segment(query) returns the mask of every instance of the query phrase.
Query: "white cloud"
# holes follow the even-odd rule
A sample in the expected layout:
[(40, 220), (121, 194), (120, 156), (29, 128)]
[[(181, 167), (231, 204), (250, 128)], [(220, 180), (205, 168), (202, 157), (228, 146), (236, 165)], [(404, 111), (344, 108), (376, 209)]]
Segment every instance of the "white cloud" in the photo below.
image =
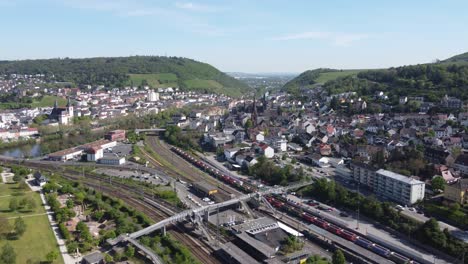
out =
[(325, 39), (329, 37), (331, 33), (327, 32), (313, 31), (311, 32), (305, 32), (294, 34), (287, 35), (273, 38), (273, 40), (279, 40), (283, 41), (288, 40), (292, 40), (311, 39)]
[(273, 38), (273, 40), (281, 41), (300, 40), (305, 40), (309, 39), (322, 40), (328, 41), (332, 44), (336, 46), (349, 46), (351, 43), (368, 38), (368, 35), (364, 34), (345, 33), (341, 33), (321, 31), (309, 31), (287, 35)]
[(176, 8), (190, 11), (203, 12), (216, 12), (222, 10), (221, 8), (213, 6), (199, 4), (191, 2), (176, 2), (175, 5)]

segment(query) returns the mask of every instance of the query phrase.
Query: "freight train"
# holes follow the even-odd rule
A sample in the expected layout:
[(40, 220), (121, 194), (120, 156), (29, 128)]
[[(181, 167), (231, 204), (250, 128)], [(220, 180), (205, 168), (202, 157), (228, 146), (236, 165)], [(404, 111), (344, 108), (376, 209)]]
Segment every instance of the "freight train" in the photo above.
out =
[[(287, 200), (280, 196), (269, 196), (265, 198), (274, 207), (287, 212), (293, 215), (303, 219), (307, 222), (315, 225), (371, 251), (398, 264), (419, 264), (419, 263), (409, 258), (375, 243), (353, 232), (338, 225), (325, 220), (325, 219), (312, 215), (309, 210), (296, 203)], [(171, 150), (192, 164), (210, 175), (243, 192), (248, 193), (255, 192), (259, 190), (262, 184), (260, 184), (234, 176), (225, 174), (219, 170), (191, 155), (181, 149), (176, 147), (172, 147)]]
[(312, 215), (308, 209), (301, 207), (301, 205), (295, 203), (287, 200), (280, 196), (269, 196), (265, 198), (272, 206), (280, 210), (286, 211), (292, 215), (302, 218), (306, 222), (313, 224), (334, 234), (354, 243), (383, 257), (387, 258), (396, 263), (400, 264), (417, 264), (417, 262), (396, 252), (394, 252), (359, 235), (350, 230), (341, 227), (333, 223), (331, 223), (322, 218)]
[(237, 177), (223, 173), (219, 170), (204, 162), (199, 159), (194, 157), (181, 149), (176, 147), (172, 147), (171, 150), (195, 166), (204, 171), (215, 178), (220, 180), (233, 187), (243, 192), (248, 193), (255, 192), (259, 190), (262, 185), (261, 183), (257, 183)]

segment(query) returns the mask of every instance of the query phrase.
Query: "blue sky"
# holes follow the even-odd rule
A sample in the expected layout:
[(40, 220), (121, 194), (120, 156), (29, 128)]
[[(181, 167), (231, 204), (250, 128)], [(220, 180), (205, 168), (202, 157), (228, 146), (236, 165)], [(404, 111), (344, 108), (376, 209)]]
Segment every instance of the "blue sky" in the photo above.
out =
[(0, 23), (1, 27), (0, 50), (0, 60), (38, 58), (149, 55), (183, 56), (209, 63), (224, 71), (263, 72), (297, 72), (322, 67), (345, 69), (377, 68), (429, 62), (468, 51), (467, 15), (468, 1), (464, 0), (379, 0), (322, 0), (239, 0), (233, 1), (211, 0), (175, 1), (155, 0), (0, 0)]

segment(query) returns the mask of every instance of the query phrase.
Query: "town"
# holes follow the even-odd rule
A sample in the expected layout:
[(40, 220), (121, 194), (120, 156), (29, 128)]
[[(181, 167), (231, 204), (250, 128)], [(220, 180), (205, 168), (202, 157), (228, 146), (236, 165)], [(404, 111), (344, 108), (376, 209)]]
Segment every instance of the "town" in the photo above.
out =
[(0, 264), (391, 264), (468, 264), (468, 69), (466, 1), (259, 1), (193, 0), (189, 1), (99, 0), (0, 1), (0, 20), (3, 29), (0, 44)]
[[(421, 254), (420, 241), (409, 247), (394, 239), (379, 240), (375, 237), (390, 235), (371, 226), (373, 221), (384, 221), (378, 210), (392, 210), (408, 221), (423, 223), (435, 216), (441, 229), (445, 229), (453, 239), (468, 240), (463, 231), (466, 225), (463, 207), (467, 199), (465, 195), (468, 183), (464, 177), (468, 175), (468, 154), (463, 151), (468, 145), (468, 113), (461, 99), (445, 96), (437, 103), (424, 103), (425, 97), (401, 96), (396, 105), (390, 105), (387, 94), (378, 91), (367, 103), (355, 93), (329, 94), (320, 86), (302, 91), (303, 97), (298, 99), (285, 92), (270, 89), (263, 94), (252, 94), (237, 98), (221, 95), (181, 91), (178, 87), (152, 89), (148, 86), (113, 88), (100, 86), (72, 88), (41, 88), (58, 84), (44, 82), (44, 76), (12, 74), (2, 77), (1, 88), (4, 93), (17, 93), (19, 88), (33, 100), (48, 98), (54, 105), (39, 107), (22, 107), (2, 111), (2, 142), (6, 148), (39, 142), (46, 143), (50, 135), (87, 123), (101, 138), (64, 148), (32, 155), (28, 153), (9, 157), (9, 151), (3, 153), (4, 162), (9, 162), (13, 158), (26, 158), (25, 166), (37, 171), (31, 177), (40, 186), (50, 189), (56, 179), (44, 169), (51, 166), (76, 166), (86, 168), (87, 173), (108, 175), (110, 183), (119, 179), (148, 185), (172, 184), (182, 209), (215, 206), (234, 193), (262, 190), (266, 186), (284, 186), (291, 182), (314, 180), (312, 187), (289, 192), (283, 196), (267, 196), (266, 205), (243, 204), (241, 211), (231, 205), (207, 218), (208, 222), (240, 234), (244, 231), (254, 236), (242, 235), (224, 245), (213, 242), (213, 230), (205, 230), (201, 235), (220, 257), (234, 258), (240, 263), (252, 263), (275, 257), (285, 238), (307, 236), (310, 242), (291, 242), (302, 249), (285, 254), (284, 262), (297, 261), (315, 255), (327, 258), (329, 253), (314, 248), (326, 241), (316, 236), (318, 226), (358, 244), (358, 236), (364, 234), (379, 246), (374, 255), (344, 243), (340, 245), (347, 258), (366, 263), (374, 258), (381, 261), (406, 259), (421, 263), (437, 258), (441, 263), (454, 261), (434, 252)], [(86, 223), (95, 239), (100, 238), (99, 222), (86, 220), (81, 209), (77, 208), (75, 214), (62, 228), (61, 235), (77, 232), (77, 223)], [(364, 197), (362, 208), (326, 191), (313, 191), (317, 187)], [(104, 259), (103, 255), (95, 251), (90, 256), (77, 255), (72, 242), (67, 243), (68, 259), (89, 261), (93, 258)], [(142, 123), (135, 128), (110, 126), (106, 121), (121, 118), (140, 119)], [(196, 169), (184, 162), (191, 163), (200, 169), (199, 175), (213, 174), (218, 180), (191, 179), (189, 175)], [(286, 219), (260, 212), (263, 206), (279, 212), (285, 210), (290, 216)], [(276, 242), (265, 243), (259, 236), (270, 232), (278, 233)], [(156, 263), (161, 260), (137, 242), (131, 242)], [(164, 122), (157, 118), (145, 128), (144, 118), (165, 114), (170, 114)], [(178, 147), (195, 149), (199, 162), (182, 151)], [(413, 112), (399, 112), (403, 108), (416, 102), (421, 106)], [(292, 228), (297, 221), (311, 224), (314, 228)], [(176, 145), (170, 158), (162, 157), (162, 148), (171, 153), (170, 144)], [(285, 208), (289, 202), (307, 215)], [(331, 223), (330, 228), (317, 221), (317, 216)], [(182, 166), (162, 171), (164, 164)], [(69, 201), (65, 196), (59, 196), (62, 206)], [(348, 229), (331, 230), (335, 223)], [(380, 209), (366, 209), (371, 202)], [(79, 253), (93, 248), (79, 246)], [(220, 181), (230, 186), (219, 189)], [(181, 160), (174, 161), (174, 155), (180, 155)], [(172, 214), (179, 210), (170, 205)], [(257, 245), (250, 250), (246, 245)], [(445, 109), (437, 113), (432, 109)], [(333, 238), (333, 244), (341, 242)], [(13, 179), (5, 177), (6, 182)]]

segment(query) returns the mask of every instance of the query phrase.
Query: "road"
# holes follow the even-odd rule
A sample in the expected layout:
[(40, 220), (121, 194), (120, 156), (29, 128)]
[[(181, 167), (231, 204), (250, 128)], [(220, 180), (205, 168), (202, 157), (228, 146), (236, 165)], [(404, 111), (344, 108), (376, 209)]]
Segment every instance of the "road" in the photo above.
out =
[[(384, 230), (381, 226), (374, 224), (368, 219), (364, 217), (360, 216), (358, 225), (357, 215), (347, 212), (349, 215), (349, 217), (340, 217), (340, 210), (335, 209), (331, 212), (320, 211), (320, 214), (325, 217), (330, 218), (338, 222), (344, 222), (347, 226), (364, 235), (371, 234), (381, 238), (389, 242), (416, 254), (421, 254), (423, 258), (431, 262), (435, 260), (436, 263), (445, 264), (449, 263), (433, 254), (422, 249), (416, 246), (411, 242), (404, 238), (399, 237), (395, 234), (390, 233)], [(287, 198), (297, 202), (301, 203), (313, 211), (318, 211), (316, 208), (308, 206), (304, 204), (305, 200), (292, 195), (288, 195)]]

